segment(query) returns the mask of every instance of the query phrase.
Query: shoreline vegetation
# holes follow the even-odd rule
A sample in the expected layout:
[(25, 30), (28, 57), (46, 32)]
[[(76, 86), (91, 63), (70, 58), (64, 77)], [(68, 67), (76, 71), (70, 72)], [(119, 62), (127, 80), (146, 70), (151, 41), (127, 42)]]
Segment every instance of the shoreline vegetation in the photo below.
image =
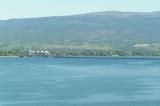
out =
[(32, 57), (28, 56), (0, 56), (0, 58), (34, 58), (34, 57), (39, 58), (43, 57), (46, 58), (59, 58), (68, 59), (66, 58), (70, 59), (68, 58), (77, 59), (79, 58), (84, 59), (160, 59), (160, 56), (30, 56)]
[(7, 51), (7, 50), (4, 51), (0, 50), (0, 57), (26, 57), (39, 56), (48, 57), (46, 56), (55, 57), (139, 57), (148, 56), (146, 57), (153, 56), (160, 56), (160, 52), (158, 51), (140, 51), (136, 50), (132, 51), (113, 50), (104, 50), (100, 49), (102, 50), (97, 49), (89, 50), (83, 49), (85, 50), (81, 49), (58, 49), (52, 50), (38, 49), (40, 50), (36, 49), (38, 50), (24, 50), (26, 51), (18, 50), (11, 50)]
[(44, 53), (43, 50), (39, 51), (35, 51), (32, 53), (30, 53), (30, 51), (21, 52), (21, 51), (12, 52), (10, 51), (6, 51), (2, 53), (1, 52), (0, 50), (0, 57), (31, 57), (33, 56), (50, 57), (48, 56), (53, 57), (151, 57), (155, 56), (156, 57), (160, 56), (159, 53), (154, 52), (150, 52), (149, 54), (149, 51), (146, 55), (146, 53), (138, 52), (131, 52), (115, 51), (106, 51), (100, 50), (100, 51), (98, 50), (94, 51), (86, 50), (88, 51), (84, 50), (81, 50), (77, 52), (76, 51), (74, 52), (75, 51), (69, 52), (71, 51), (66, 52), (60, 51), (62, 52), (57, 51), (53, 52), (47, 51), (49, 50), (44, 50)]
[[(120, 52), (119, 50), (119, 52), (107, 51), (107, 54), (106, 52), (102, 52), (98, 54), (98, 52), (96, 55), (96, 52), (93, 56), (93, 53), (90, 51), (85, 52), (82, 50), (83, 52), (78, 54), (70, 52), (69, 53), (67, 52), (68, 53), (64, 52), (59, 52), (55, 54), (54, 52), (50, 52), (46, 50), (44, 51), (34, 51), (34, 53), (30, 53), (30, 51), (22, 52), (23, 51), (19, 52), (17, 50), (16, 54), (15, 52), (7, 52), (6, 50), (4, 55), (2, 55), (1, 53), (0, 58), (10, 57), (8, 58), (16, 58), (31, 57), (46, 57), (61, 58), (103, 58), (101, 59), (105, 58), (110, 59), (108, 58), (115, 59), (113, 58), (118, 59), (116, 58), (121, 59), (125, 58), (124, 59), (130, 58), (134, 59), (135, 57), (135, 59), (152, 58), (150, 59), (155, 58), (160, 58), (160, 55), (147, 55), (138, 53), (133, 55), (131, 54), (125, 54), (124, 52)], [(113, 53), (115, 54), (110, 54)], [(88, 52), (90, 53), (87, 53)]]
[(30, 57), (34, 56), (47, 57), (59, 57), (82, 58), (83, 57), (87, 58), (100, 57), (98, 58), (115, 57), (117, 58), (122, 57), (150, 57), (154, 56), (156, 57), (160, 56), (160, 48), (158, 47), (136, 47), (130, 46), (126, 47), (122, 47), (122, 45), (118, 45), (119, 47), (117, 48), (108, 44), (103, 44), (85, 43), (75, 43), (71, 42), (67, 43), (60, 43), (48, 42), (38, 43), (40, 42), (32, 43), (26, 43), (17, 42), (13, 43), (1, 43), (0, 46), (0, 57)]

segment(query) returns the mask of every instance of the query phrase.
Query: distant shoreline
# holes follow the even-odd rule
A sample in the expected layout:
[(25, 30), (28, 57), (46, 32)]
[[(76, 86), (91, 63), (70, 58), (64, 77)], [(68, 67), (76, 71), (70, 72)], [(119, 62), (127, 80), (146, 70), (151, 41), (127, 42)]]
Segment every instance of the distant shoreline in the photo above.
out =
[(29, 58), (40, 57), (49, 58), (47, 57), (52, 58), (75, 58), (90, 59), (160, 59), (160, 56), (30, 56), (32, 57), (28, 56), (0, 56), (0, 58), (27, 58), (25, 57)]
[(160, 59), (160, 56), (60, 56), (58, 57), (53, 57), (56, 58), (92, 58), (95, 59), (93, 58), (102, 59)]

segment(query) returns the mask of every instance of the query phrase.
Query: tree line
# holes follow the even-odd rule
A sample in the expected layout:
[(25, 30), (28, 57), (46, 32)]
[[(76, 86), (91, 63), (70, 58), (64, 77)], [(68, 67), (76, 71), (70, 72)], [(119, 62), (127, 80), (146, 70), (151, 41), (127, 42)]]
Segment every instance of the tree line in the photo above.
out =
[[(160, 56), (160, 51), (148, 50), (149, 51), (145, 50), (147, 51), (141, 50), (115, 50), (111, 49), (111, 50), (93, 49), (69, 49), (61, 48), (59, 49), (53, 49), (47, 50), (50, 52), (50, 56)], [(29, 56), (30, 54), (29, 55), (29, 50), (0, 50), (0, 56)]]

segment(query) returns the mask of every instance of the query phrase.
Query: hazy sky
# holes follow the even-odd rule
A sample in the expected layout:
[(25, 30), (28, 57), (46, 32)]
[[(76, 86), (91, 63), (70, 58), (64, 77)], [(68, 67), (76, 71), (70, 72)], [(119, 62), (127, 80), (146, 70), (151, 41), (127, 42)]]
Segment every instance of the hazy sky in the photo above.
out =
[(160, 9), (160, 0), (0, 0), (0, 19), (16, 18), (33, 17), (53, 16), (66, 15), (77, 14), (90, 12), (105, 11), (111, 10), (128, 11), (159, 11)]

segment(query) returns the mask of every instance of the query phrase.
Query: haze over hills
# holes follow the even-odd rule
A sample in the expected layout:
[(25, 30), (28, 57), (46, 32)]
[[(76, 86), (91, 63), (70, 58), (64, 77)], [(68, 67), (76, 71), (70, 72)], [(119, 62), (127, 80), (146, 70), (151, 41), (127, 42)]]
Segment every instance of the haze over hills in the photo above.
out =
[(108, 44), (115, 43), (150, 43), (156, 43), (160, 42), (160, 12), (126, 12), (112, 11), (108, 11), (106, 12), (98, 12), (94, 13), (82, 14), (69, 16), (65, 16), (45, 17), (39, 18), (17, 19), (13, 19), (0, 21), (0, 41), (3, 42), (12, 42), (16, 41), (29, 42), (46, 42), (59, 41), (64, 42), (62, 41), (79, 42), (85, 42), (104, 43)]
[(160, 11), (146, 12), (126, 12), (111, 10), (113, 11), (109, 11), (97, 12), (92, 13), (80, 14), (82, 16), (91, 15), (100, 16), (98, 15), (105, 16), (117, 16), (121, 17), (134, 16), (144, 16), (145, 17), (146, 16), (153, 17), (151, 16), (156, 17), (160, 15)]

